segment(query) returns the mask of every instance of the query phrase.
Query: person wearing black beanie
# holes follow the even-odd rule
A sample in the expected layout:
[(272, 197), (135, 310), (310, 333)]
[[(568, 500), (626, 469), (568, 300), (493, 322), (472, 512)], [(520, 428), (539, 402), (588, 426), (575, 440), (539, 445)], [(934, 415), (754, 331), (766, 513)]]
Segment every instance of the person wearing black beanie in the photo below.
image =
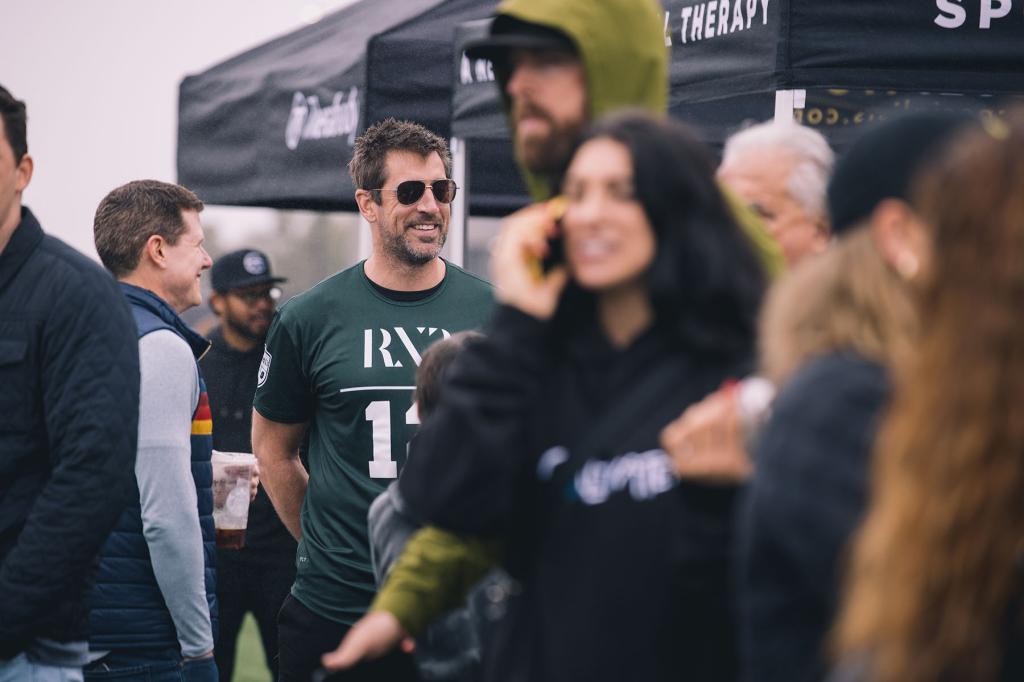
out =
[(845, 546), (864, 512), (870, 456), (877, 422), (890, 394), (889, 368), (914, 348), (916, 323), (912, 282), (927, 263), (931, 235), (907, 201), (917, 172), (967, 119), (961, 116), (932, 113), (911, 115), (883, 123), (864, 134), (837, 163), (827, 194), (835, 241), (826, 252), (796, 267), (771, 293), (763, 313), (762, 371), (781, 386), (755, 451), (755, 471), (740, 519), (739, 587), (742, 657), (745, 679), (751, 682), (817, 682), (827, 675), (826, 639), (836, 611)]
[(889, 198), (907, 201), (914, 175), (937, 154), (945, 140), (955, 131), (973, 120), (966, 114), (947, 112), (930, 112), (905, 115), (875, 126), (862, 135), (837, 162), (827, 192), (828, 207), (834, 235), (842, 235), (865, 223), (879, 204)]

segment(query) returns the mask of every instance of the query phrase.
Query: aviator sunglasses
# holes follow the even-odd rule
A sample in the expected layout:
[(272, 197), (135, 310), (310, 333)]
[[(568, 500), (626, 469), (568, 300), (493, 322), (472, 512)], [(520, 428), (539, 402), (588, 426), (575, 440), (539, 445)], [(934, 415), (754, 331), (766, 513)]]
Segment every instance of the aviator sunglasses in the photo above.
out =
[[(370, 191), (383, 191), (396, 192), (397, 201), (404, 205), (411, 205), (419, 201), (426, 189), (427, 183), (417, 180), (409, 180), (400, 183), (393, 189), (380, 188)], [(431, 182), (429, 186), (436, 201), (442, 204), (448, 204), (455, 198), (457, 187), (455, 181), (448, 179), (439, 179)]]

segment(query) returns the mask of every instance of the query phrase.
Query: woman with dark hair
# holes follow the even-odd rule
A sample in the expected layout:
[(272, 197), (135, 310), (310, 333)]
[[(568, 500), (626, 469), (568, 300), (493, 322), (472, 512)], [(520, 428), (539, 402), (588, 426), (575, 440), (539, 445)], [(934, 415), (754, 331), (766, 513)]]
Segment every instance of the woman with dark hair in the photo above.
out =
[[(506, 221), (492, 260), (499, 308), (485, 339), (465, 350), (456, 363), (439, 407), (418, 433), (399, 486), (410, 507), (440, 528), (503, 541), (503, 565), (516, 581), (485, 658), (488, 679), (559, 680), (730, 680), (736, 675), (731, 574), (732, 519), (736, 488), (675, 481), (659, 432), (689, 404), (752, 367), (756, 315), (763, 289), (761, 270), (715, 183), (711, 156), (681, 124), (632, 113), (601, 122), (585, 136), (574, 155), (563, 184), (565, 214), (556, 222), (548, 204), (527, 208)], [(553, 254), (550, 238), (559, 237), (565, 258), (543, 274), (538, 263)]]
[(856, 542), (844, 607), (837, 628), (838, 649), (850, 666), (837, 679), (877, 682), (1015, 681), (1024, 679), (1024, 340), (1021, 304), (1024, 293), (1024, 111), (1019, 111), (1005, 123), (995, 119), (963, 136), (922, 179), (915, 201), (934, 237), (921, 250), (923, 289), (919, 351), (911, 362), (897, 367), (894, 400), (875, 449), (873, 503)]
[[(765, 280), (745, 238), (738, 232), (714, 178), (714, 159), (683, 125), (637, 114), (617, 116), (596, 125), (582, 140), (562, 186), (566, 203), (563, 242), (580, 244), (580, 252), (569, 258), (570, 280), (558, 299), (545, 298), (545, 306), (558, 303), (552, 321), (555, 334), (568, 338), (572, 329), (599, 320), (606, 325), (627, 317), (605, 312), (616, 305), (614, 294), (621, 286), (606, 286), (603, 268), (608, 260), (586, 238), (600, 229), (604, 213), (588, 214), (584, 195), (591, 174), (603, 173), (611, 203), (632, 205), (641, 219), (628, 222), (639, 235), (653, 237), (653, 254), (630, 284), (638, 306), (650, 309), (651, 322), (693, 350), (723, 356), (753, 354), (757, 312)], [(509, 262), (496, 262), (495, 267), (506, 266), (516, 278), (508, 284), (517, 285), (510, 304), (519, 308), (520, 298), (529, 300), (538, 283), (521, 280), (521, 260), (514, 249), (500, 249), (494, 258), (507, 257)], [(524, 235), (524, 247), (545, 255), (547, 247), (537, 233)], [(531, 213), (523, 212), (518, 219), (536, 229), (535, 216), (546, 212), (539, 206)], [(603, 167), (608, 161), (601, 152), (613, 149), (626, 155), (609, 153), (621, 166)], [(514, 225), (505, 231), (505, 240), (519, 236)], [(613, 337), (616, 331), (605, 326), (606, 335)], [(551, 220), (544, 226), (551, 232)]]

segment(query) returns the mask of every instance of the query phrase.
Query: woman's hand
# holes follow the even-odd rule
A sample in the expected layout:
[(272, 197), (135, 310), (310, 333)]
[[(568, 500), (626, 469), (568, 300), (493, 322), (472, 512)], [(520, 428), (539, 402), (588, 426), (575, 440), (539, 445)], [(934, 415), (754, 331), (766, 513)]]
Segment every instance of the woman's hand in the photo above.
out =
[(414, 647), (414, 643), (394, 615), (387, 611), (373, 611), (364, 616), (352, 626), (335, 651), (324, 654), (321, 660), (322, 665), (331, 672), (349, 668), (364, 660), (377, 658), (387, 653), (401, 643), (402, 651), (411, 652)]
[(550, 202), (527, 207), (512, 214), (505, 219), (492, 251), (491, 267), (493, 282), (496, 287), (496, 299), (501, 303), (512, 306), (540, 320), (549, 320), (554, 313), (560, 296), (568, 279), (567, 268), (561, 263), (544, 274), (539, 264), (549, 251), (548, 239), (555, 236), (558, 229)]
[(745, 450), (743, 436), (738, 414), (736, 385), (731, 385), (721, 389), (686, 409), (681, 416), (666, 426), (660, 434), (661, 447), (670, 455), (674, 472), (680, 479), (715, 484), (743, 482), (748, 479), (752, 471), (752, 464), (749, 456)]

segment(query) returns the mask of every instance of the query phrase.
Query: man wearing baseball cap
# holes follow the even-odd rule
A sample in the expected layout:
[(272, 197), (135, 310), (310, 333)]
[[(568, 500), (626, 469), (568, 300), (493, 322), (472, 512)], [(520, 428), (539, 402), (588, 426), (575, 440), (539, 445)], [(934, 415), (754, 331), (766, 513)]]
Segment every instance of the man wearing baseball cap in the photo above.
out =
[[(234, 452), (252, 452), (251, 439), (252, 404), (266, 335), (281, 291), (276, 287), (286, 279), (274, 276), (267, 255), (256, 249), (241, 249), (224, 255), (215, 261), (211, 270), (213, 290), (208, 303), (221, 323), (209, 335), (212, 346), (200, 362), (207, 386), (214, 427), (213, 445), (216, 450)], [(231, 680), (233, 671), (237, 638), (245, 613), (252, 612), (258, 624), (268, 667), (276, 680), (277, 638), (276, 616), (294, 580), (294, 561), (296, 543), (279, 519), (262, 484), (250, 508), (245, 547), (239, 550), (218, 549), (218, 599), (220, 604), (221, 624), (215, 648), (215, 655), (221, 681)]]

